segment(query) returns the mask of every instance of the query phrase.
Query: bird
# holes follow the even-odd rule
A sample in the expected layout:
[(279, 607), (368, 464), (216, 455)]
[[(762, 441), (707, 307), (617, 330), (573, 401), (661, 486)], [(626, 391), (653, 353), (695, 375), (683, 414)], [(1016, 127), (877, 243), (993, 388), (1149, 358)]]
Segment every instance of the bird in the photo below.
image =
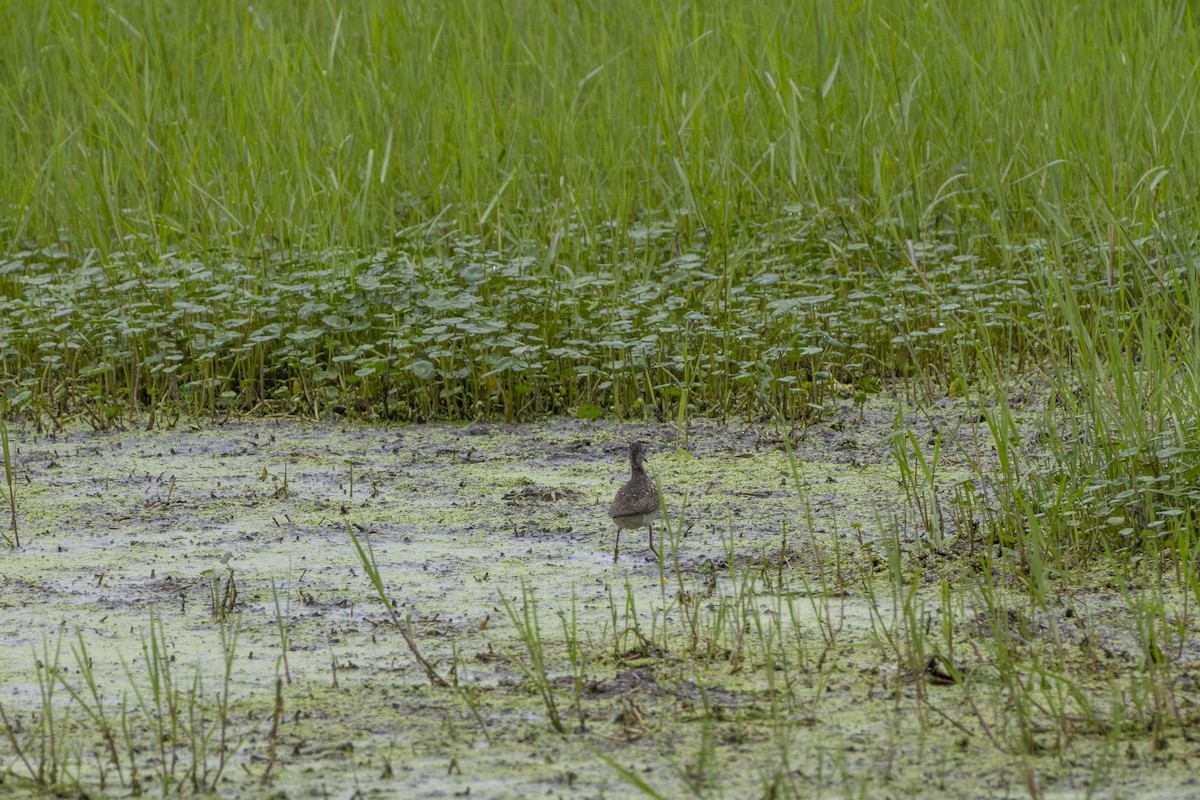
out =
[(609, 508), (609, 514), (618, 527), (616, 544), (614, 548), (614, 563), (616, 563), (619, 550), (620, 530), (644, 527), (649, 528), (649, 545), (656, 558), (661, 558), (654, 546), (652, 523), (662, 515), (658, 491), (652, 479), (643, 466), (646, 444), (640, 441), (632, 441), (629, 446), (631, 477), (618, 491)]

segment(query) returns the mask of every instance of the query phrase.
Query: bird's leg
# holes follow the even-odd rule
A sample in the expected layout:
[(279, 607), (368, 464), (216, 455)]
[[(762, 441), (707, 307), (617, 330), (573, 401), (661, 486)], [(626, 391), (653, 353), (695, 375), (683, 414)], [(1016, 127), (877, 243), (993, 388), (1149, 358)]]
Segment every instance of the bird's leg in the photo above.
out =
[(653, 534), (653, 529), (652, 525), (648, 525), (649, 535), (649, 546), (651, 551), (655, 556), (657, 560), (661, 561), (661, 557), (659, 553), (656, 549), (654, 545)]
[(618, 556), (619, 550), (619, 545), (620, 529), (618, 526), (616, 540), (614, 551), (613, 564), (617, 563)]

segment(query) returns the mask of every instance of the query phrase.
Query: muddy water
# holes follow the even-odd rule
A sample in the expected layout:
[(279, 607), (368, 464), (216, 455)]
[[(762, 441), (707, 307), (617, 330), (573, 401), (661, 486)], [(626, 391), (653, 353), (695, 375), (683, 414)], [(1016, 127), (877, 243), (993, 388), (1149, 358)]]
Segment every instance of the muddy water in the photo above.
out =
[[(1, 554), (0, 699), (23, 750), (0, 738), (7, 792), (32, 792), (27, 765), (47, 680), (65, 714), (56, 739), (67, 763), (58, 779), (117, 796), (130, 795), (133, 765), (148, 793), (214, 788), (222, 796), (434, 797), (617, 796), (758, 796), (771, 784), (830, 796), (1022, 793), (1028, 782), (1021, 763), (1065, 795), (1086, 787), (1103, 764), (1106, 783), (1167, 791), (1133, 765), (1105, 764), (1100, 741), (1068, 763), (1047, 755), (1015, 760), (997, 749), (973, 722), (950, 724), (920, 707), (884, 635), (897, 619), (897, 593), (877, 587), (888, 531), (899, 535), (906, 560), (926, 557), (890, 458), (892, 409), (848, 409), (797, 436), (793, 462), (773, 426), (630, 426), (557, 420), (534, 426), (473, 425), (392, 428), (271, 420), (187, 426), (172, 431), (72, 432), (45, 438), (14, 430), (22, 549)], [(193, 696), (211, 726), (230, 658), (226, 744), (199, 752), (180, 735), (169, 768), (151, 732), (147, 654), (152, 619), (160, 620), (164, 651), (184, 697)], [(625, 443), (634, 436), (650, 443), (649, 468), (662, 486), (671, 525), (665, 565), (653, 558), (642, 532), (626, 532), (616, 563), (607, 503), (627, 474)], [(76, 657), (83, 642), (107, 713), (118, 719), (123, 701), (132, 722), (121, 740), (120, 770), (106, 757), (102, 739), (64, 687), (86, 694)], [(522, 613), (522, 586), (532, 590), (553, 694), (567, 734), (558, 735), (528, 669), (532, 661), (504, 606)], [(351, 544), (350, 530), (369, 543), (396, 612), (410, 620), (418, 647), (456, 689), (431, 688), (374, 591)], [(947, 487), (968, 478), (969, 452), (949, 447), (939, 479)], [(199, 760), (208, 769), (199, 783), (181, 766)], [(944, 700), (955, 719), (967, 713), (958, 694)], [(57, 646), (60, 680), (46, 678)], [(914, 429), (937, 424), (926, 416), (909, 422)], [(971, 599), (963, 595), (960, 615), (971, 617)], [(916, 588), (935, 599), (936, 584)]]

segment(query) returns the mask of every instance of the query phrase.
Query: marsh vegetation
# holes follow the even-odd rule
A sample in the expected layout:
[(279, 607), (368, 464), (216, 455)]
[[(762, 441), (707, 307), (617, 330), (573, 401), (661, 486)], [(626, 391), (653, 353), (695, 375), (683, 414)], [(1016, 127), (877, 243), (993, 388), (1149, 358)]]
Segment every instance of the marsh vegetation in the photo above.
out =
[[(1187, 3), (1102, 8), (1021, 0), (983, 9), (939, 3), (439, 3), (12, 3), (0, 44), (0, 418), (3, 471), (0, 786), (10, 793), (380, 792), (779, 796), (1188, 794), (1184, 769), (1198, 715), (1196, 608), (1200, 600), (1200, 281), (1196, 267), (1200, 140), (1194, 135), (1200, 38)], [(608, 560), (606, 507), (631, 437), (652, 441), (651, 468), (667, 500), (664, 558)]]

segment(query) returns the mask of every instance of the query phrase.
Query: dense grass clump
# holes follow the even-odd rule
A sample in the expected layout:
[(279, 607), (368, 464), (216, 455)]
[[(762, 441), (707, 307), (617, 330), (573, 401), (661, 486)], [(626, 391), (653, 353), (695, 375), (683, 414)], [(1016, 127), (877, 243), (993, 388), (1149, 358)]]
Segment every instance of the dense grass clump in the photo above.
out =
[(1020, 0), (984, 5), (887, 1), (857, 4), (532, 2), (368, 3), (47, 3), (16, 0), (7, 11), (20, 22), (0, 34), (0, 207), (5, 208), (2, 238), (10, 248), (64, 241), (79, 250), (305, 251), (343, 245), (374, 253), (407, 227), (441, 218), (497, 248), (558, 242), (558, 256), (590, 271), (597, 241), (634, 228), (640, 208), (667, 210), (682, 238), (704, 233), (719, 248), (737, 241), (749, 221), (776, 216), (789, 204), (828, 210), (858, 238), (920, 239), (947, 222), (966, 239), (983, 232), (1006, 244), (1089, 233), (1105, 239), (1110, 222), (1154, 227), (1163, 211), (1193, 213), (1200, 183), (1200, 145), (1191, 134), (1200, 48), (1194, 11), (1185, 4), (1125, 4), (1093, 10), (1075, 3)]

